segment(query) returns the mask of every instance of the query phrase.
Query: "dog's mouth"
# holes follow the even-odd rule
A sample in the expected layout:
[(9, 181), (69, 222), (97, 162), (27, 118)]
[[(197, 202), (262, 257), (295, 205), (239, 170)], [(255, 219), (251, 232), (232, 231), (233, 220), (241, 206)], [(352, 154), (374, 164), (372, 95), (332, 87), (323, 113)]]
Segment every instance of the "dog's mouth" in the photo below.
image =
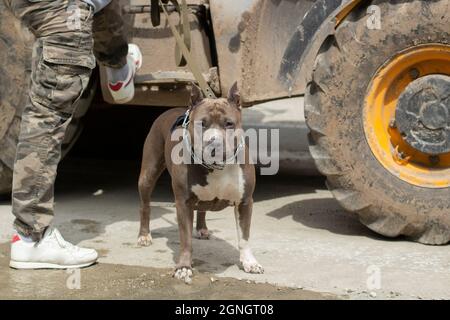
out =
[(220, 144), (212, 143), (207, 145), (206, 145), (203, 150), (203, 158), (205, 163), (214, 164), (220, 164), (226, 161), (227, 155), (226, 150), (223, 149), (227, 149)]
[(203, 163), (208, 164), (219, 165), (223, 165), (231, 163), (237, 163), (236, 155), (240, 152), (239, 151), (243, 146), (240, 141), (234, 141), (233, 143), (229, 142), (230, 143), (225, 143), (225, 146), (220, 143), (210, 143), (205, 146), (202, 151), (203, 155)]

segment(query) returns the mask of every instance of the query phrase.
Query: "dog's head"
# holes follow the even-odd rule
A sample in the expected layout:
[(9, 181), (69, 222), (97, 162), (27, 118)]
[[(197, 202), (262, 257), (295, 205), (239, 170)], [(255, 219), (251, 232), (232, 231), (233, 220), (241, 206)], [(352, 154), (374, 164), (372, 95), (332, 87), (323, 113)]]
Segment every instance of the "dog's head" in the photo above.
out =
[(224, 161), (234, 154), (239, 144), (242, 134), (241, 108), (239, 91), (236, 82), (230, 90), (227, 98), (213, 99), (204, 98), (201, 91), (198, 87), (193, 86), (191, 97), (189, 133), (191, 137), (194, 137), (193, 144), (196, 153), (202, 152), (205, 163), (216, 163)]

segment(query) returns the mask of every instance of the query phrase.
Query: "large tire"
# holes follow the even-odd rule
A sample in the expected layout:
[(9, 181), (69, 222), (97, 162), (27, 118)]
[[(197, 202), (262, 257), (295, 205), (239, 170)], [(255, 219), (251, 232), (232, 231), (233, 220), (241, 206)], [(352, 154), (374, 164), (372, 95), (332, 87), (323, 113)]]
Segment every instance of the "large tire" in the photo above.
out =
[[(28, 98), (28, 90), (30, 78), (32, 49), (34, 38), (32, 34), (25, 28), (20, 23), (4, 6), (3, 1), (0, 0), (0, 111), (0, 194), (6, 194), (11, 191), (12, 173), (18, 138), (20, 130), (21, 115)], [(78, 138), (82, 129), (81, 119), (86, 113), (96, 92), (98, 75), (95, 73), (81, 99), (77, 102), (76, 111), (66, 133), (62, 148), (62, 155), (66, 155)]]
[[(327, 185), (341, 205), (349, 211), (356, 213), (361, 222), (376, 232), (389, 237), (403, 235), (410, 239), (426, 244), (444, 244), (450, 241), (450, 187), (429, 188), (412, 184), (392, 174), (378, 161), (371, 149), (365, 134), (363, 112), (367, 91), (375, 74), (384, 64), (402, 51), (421, 45), (433, 43), (448, 45), (450, 40), (450, 2), (446, 0), (418, 1), (397, 0), (365, 1), (338, 26), (334, 35), (329, 37), (323, 45), (316, 59), (312, 80), (308, 85), (305, 100), (305, 113), (310, 132), (310, 150), (318, 168), (327, 178)], [(377, 5), (381, 11), (381, 30), (372, 30), (367, 27), (367, 10), (369, 5)]]

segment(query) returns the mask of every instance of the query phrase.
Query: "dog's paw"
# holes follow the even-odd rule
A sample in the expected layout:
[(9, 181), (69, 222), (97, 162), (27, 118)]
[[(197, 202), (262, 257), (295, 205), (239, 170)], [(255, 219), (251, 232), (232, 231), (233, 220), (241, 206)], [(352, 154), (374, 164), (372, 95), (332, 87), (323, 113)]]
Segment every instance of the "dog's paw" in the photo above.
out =
[(208, 229), (198, 229), (200, 230), (196, 230), (196, 238), (198, 239), (205, 240), (209, 240), (210, 238), (210, 233)]
[(139, 236), (138, 238), (138, 242), (137, 242), (139, 246), (141, 246), (146, 247), (151, 245), (152, 243), (152, 238), (150, 234), (149, 234), (145, 236)]
[(247, 273), (258, 274), (262, 274), (264, 273), (264, 269), (263, 268), (259, 263), (255, 261), (256, 262), (242, 262), (242, 266), (245, 272)]
[(183, 281), (187, 284), (190, 284), (192, 281), (193, 273), (191, 268), (187, 267), (181, 267), (177, 269), (176, 269), (173, 275), (176, 279)]

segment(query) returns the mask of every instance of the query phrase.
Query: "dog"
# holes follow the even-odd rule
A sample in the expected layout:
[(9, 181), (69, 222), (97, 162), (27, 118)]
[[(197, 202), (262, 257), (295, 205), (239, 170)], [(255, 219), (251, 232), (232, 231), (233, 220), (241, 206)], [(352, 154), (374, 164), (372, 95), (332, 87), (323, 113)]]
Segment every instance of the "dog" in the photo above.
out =
[[(140, 209), (140, 226), (138, 246), (151, 246), (152, 238), (150, 232), (150, 207), (151, 195), (157, 181), (163, 171), (167, 169), (171, 177), (175, 200), (180, 242), (180, 250), (179, 259), (174, 272), (174, 277), (188, 283), (192, 281), (192, 243), (194, 210), (197, 211), (196, 235), (201, 239), (209, 239), (209, 233), (205, 218), (207, 211), (219, 211), (234, 205), (241, 266), (246, 273), (264, 273), (263, 267), (256, 260), (249, 245), (250, 230), (255, 182), (255, 167), (249, 160), (248, 149), (243, 138), (240, 97), (236, 82), (230, 90), (227, 98), (211, 99), (204, 98), (199, 88), (194, 85), (191, 91), (190, 105), (188, 109), (182, 108), (171, 109), (160, 115), (153, 124), (145, 142), (139, 179)], [(191, 160), (180, 163), (172, 161), (175, 148), (181, 145), (185, 147), (184, 159)], [(199, 156), (208, 149), (215, 161), (205, 161)], [(172, 139), (173, 133), (178, 128), (184, 133), (177, 139)], [(230, 161), (229, 152), (233, 161), (239, 155), (243, 162)], [(195, 139), (199, 126), (202, 130), (199, 139)], [(242, 132), (240, 135), (228, 133)], [(193, 145), (191, 137), (195, 137)]]

